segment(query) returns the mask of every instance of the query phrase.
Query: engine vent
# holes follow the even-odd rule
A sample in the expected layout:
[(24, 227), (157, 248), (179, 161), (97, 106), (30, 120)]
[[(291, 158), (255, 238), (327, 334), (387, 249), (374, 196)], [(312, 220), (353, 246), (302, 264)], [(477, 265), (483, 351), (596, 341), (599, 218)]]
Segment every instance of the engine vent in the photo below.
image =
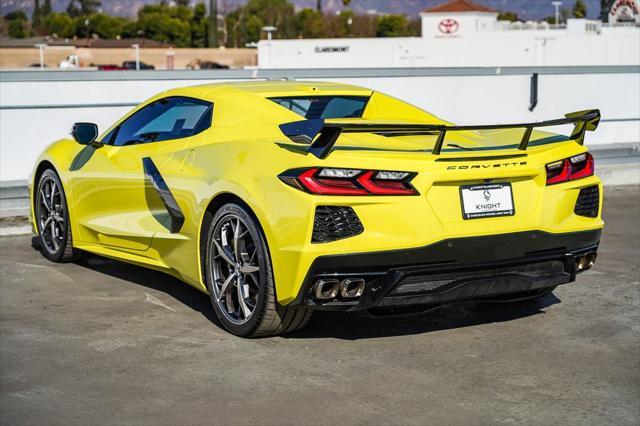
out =
[(580, 190), (576, 203), (574, 211), (576, 215), (594, 218), (597, 217), (599, 208), (599, 189), (597, 185), (587, 187)]
[(320, 243), (329, 242), (358, 235), (364, 231), (364, 227), (354, 211), (351, 207), (333, 206), (318, 206), (316, 209), (312, 239), (312, 243)]

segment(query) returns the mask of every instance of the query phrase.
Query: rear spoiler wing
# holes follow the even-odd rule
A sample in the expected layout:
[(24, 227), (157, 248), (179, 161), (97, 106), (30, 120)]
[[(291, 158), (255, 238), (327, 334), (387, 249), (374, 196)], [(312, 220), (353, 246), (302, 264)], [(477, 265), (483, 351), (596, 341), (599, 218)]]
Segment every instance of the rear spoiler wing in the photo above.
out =
[(527, 149), (532, 132), (534, 128), (569, 124), (575, 124), (569, 139), (574, 139), (578, 144), (583, 145), (586, 131), (594, 131), (598, 126), (601, 116), (599, 109), (593, 109), (569, 113), (564, 118), (531, 123), (453, 126), (443, 125), (415, 124), (352, 123), (327, 123), (322, 119), (313, 119), (284, 123), (279, 126), (284, 135), (294, 142), (309, 145), (307, 151), (321, 159), (327, 158), (339, 136), (343, 133), (373, 133), (386, 136), (405, 136), (425, 134), (438, 134), (436, 142), (432, 151), (432, 155), (440, 155), (447, 132), (517, 128), (525, 128), (524, 132), (519, 144), (518, 149), (523, 151)]

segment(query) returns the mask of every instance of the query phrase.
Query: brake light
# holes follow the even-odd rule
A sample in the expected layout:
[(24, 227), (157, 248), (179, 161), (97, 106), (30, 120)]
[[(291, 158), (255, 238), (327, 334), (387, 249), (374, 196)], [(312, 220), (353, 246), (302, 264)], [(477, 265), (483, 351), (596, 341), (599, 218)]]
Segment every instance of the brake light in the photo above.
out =
[(416, 174), (411, 172), (366, 170), (333, 168), (315, 168), (293, 169), (282, 174), (278, 177), (285, 183), (295, 188), (317, 195), (417, 195), (418, 193), (410, 182)]
[(547, 180), (547, 185), (550, 185), (575, 180), (591, 176), (594, 174), (594, 160), (592, 155), (587, 152), (562, 160), (547, 164), (546, 166)]

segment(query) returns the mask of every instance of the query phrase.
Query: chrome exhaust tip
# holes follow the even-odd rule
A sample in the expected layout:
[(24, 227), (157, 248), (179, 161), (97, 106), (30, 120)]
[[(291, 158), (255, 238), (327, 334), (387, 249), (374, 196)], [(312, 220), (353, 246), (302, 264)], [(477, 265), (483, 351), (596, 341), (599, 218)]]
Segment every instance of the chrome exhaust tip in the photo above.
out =
[(320, 279), (314, 283), (313, 289), (314, 297), (318, 300), (328, 300), (332, 299), (336, 297), (338, 293), (340, 284), (338, 280), (334, 279)]
[(597, 256), (597, 252), (592, 252), (587, 254), (576, 257), (575, 261), (576, 263), (576, 272), (582, 272), (587, 270), (591, 268), (595, 263)]
[(343, 280), (340, 284), (340, 295), (344, 298), (356, 298), (361, 296), (363, 292), (365, 283), (364, 279), (358, 278), (350, 278)]
[(576, 272), (580, 272), (584, 271), (587, 265), (587, 256), (584, 255), (576, 257), (575, 263), (576, 261)]

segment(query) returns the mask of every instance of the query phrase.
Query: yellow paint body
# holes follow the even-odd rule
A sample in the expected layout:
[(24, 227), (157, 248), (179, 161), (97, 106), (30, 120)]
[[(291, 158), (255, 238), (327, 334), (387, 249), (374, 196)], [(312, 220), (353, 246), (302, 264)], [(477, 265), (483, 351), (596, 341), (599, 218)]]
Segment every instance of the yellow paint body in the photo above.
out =
[[(299, 153), (299, 147), (281, 133), (278, 124), (301, 120), (300, 116), (270, 101), (268, 97), (334, 95), (371, 96), (362, 118), (335, 121), (442, 124), (448, 123), (422, 110), (381, 93), (349, 85), (311, 82), (255, 82), (206, 85), (170, 90), (146, 101), (131, 113), (153, 101), (166, 96), (186, 96), (214, 103), (212, 127), (190, 138), (127, 146), (84, 146), (66, 138), (53, 143), (39, 157), (31, 179), (31, 189), (38, 169), (45, 161), (53, 165), (62, 182), (66, 193), (74, 247), (90, 252), (167, 272), (206, 293), (200, 260), (200, 233), (205, 211), (216, 197), (231, 193), (244, 201), (257, 217), (266, 238), (273, 266), (278, 302), (288, 304), (297, 296), (309, 267), (319, 255), (359, 253), (421, 247), (444, 239), (538, 230), (555, 234), (603, 228), (601, 217), (589, 218), (573, 214), (580, 188), (598, 184), (602, 198), (602, 182), (595, 176), (547, 187), (545, 165), (586, 151), (585, 147), (571, 140), (539, 145), (531, 144), (522, 157), (507, 160), (437, 161), (447, 158), (477, 157), (524, 153), (510, 146), (519, 142), (523, 129), (448, 133), (447, 142), (469, 147), (506, 146), (502, 149), (471, 151), (446, 148), (439, 157), (430, 154), (436, 137), (430, 135), (389, 138), (369, 133), (341, 135), (332, 154), (323, 160)], [(319, 196), (306, 193), (286, 185), (276, 177), (287, 169), (313, 166), (410, 171), (418, 173), (412, 182), (420, 196)], [(458, 186), (483, 182), (488, 179), (511, 183), (516, 215), (463, 221)], [(328, 243), (311, 243), (315, 205), (347, 205), (353, 208), (366, 230), (360, 235)], [(162, 222), (166, 211), (149, 200), (142, 163), (142, 158), (151, 156), (186, 217), (180, 232), (171, 234)], [(549, 133), (534, 131), (530, 141), (552, 137)], [(456, 163), (469, 168), (449, 168)], [(354, 151), (340, 147), (359, 147)]]

